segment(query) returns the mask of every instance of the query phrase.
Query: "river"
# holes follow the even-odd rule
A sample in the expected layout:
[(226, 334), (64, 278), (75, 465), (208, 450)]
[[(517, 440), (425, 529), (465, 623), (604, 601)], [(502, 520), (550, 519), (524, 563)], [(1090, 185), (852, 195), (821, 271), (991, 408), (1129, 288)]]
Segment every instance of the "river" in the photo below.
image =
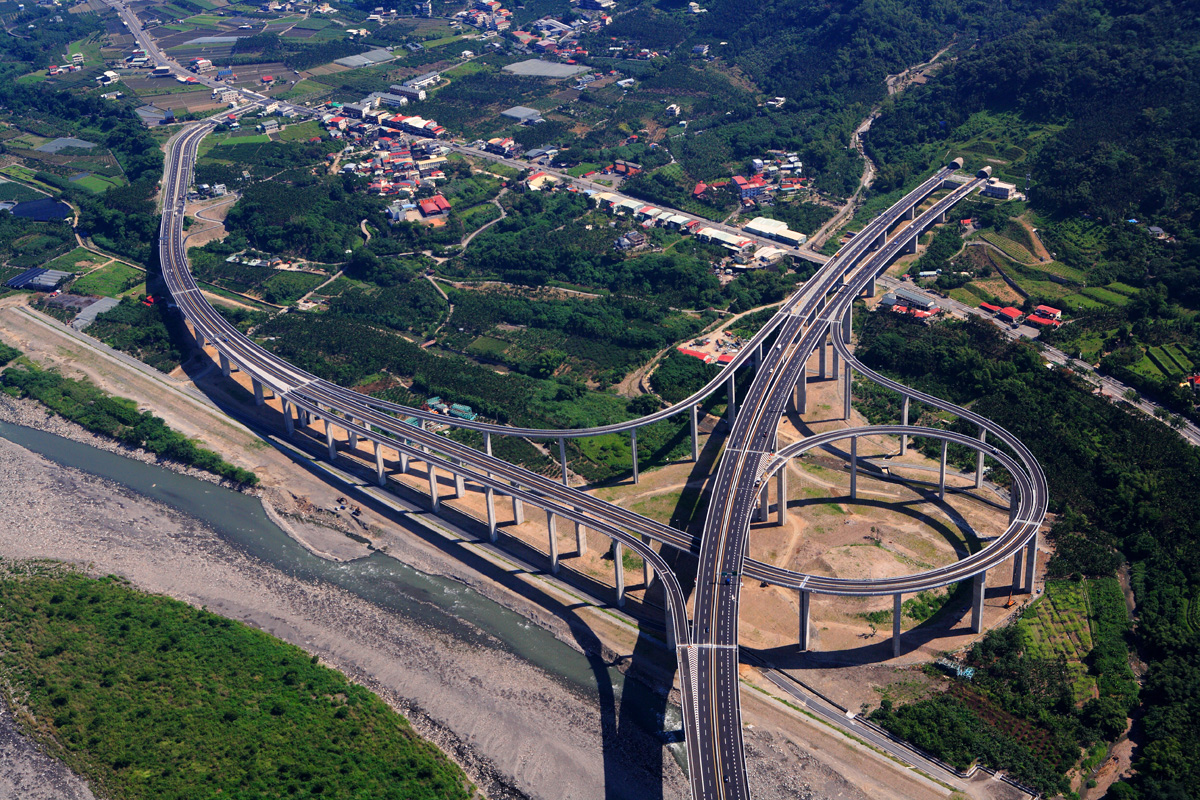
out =
[[(148, 498), (170, 506), (207, 524), (225, 541), (243, 553), (300, 580), (328, 582), (382, 607), (478, 647), (499, 647), (524, 660), (590, 700), (600, 701), (602, 695), (636, 712), (631, 717), (638, 726), (655, 735), (680, 729), (681, 720), (677, 706), (667, 704), (640, 681), (628, 680), (614, 667), (604, 671), (604, 687), (592, 660), (522, 616), (457, 581), (422, 573), (377, 550), (367, 557), (345, 562), (324, 560), (303, 547), (269, 519), (257, 498), (52, 434), (0, 421), (0, 437), (58, 463), (110, 480)], [(676, 762), (686, 769), (686, 757), (681, 743), (669, 745)]]

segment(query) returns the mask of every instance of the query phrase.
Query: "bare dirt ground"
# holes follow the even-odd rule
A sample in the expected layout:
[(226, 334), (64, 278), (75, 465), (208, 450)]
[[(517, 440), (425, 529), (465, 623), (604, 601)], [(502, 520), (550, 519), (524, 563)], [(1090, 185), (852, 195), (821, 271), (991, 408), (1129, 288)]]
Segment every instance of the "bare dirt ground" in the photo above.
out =
[(187, 248), (200, 247), (212, 241), (223, 240), (227, 234), (223, 223), (228, 212), (237, 199), (237, 195), (228, 195), (221, 198), (188, 204), (185, 208), (185, 213), (195, 218), (200, 224), (188, 230), (185, 244)]
[(43, 753), (32, 740), (24, 735), (12, 712), (0, 696), (0, 800), (93, 800), (94, 796), (85, 781), (73, 773), (61, 762)]

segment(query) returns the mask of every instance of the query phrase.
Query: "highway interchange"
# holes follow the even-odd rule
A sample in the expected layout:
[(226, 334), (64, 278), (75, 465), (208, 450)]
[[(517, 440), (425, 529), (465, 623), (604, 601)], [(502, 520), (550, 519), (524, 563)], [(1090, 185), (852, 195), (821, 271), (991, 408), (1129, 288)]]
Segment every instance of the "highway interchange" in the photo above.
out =
[[(1012, 557), (1036, 532), (1046, 508), (1045, 480), (1036, 462), (1016, 438), (981, 417), (873, 374), (855, 360), (838, 330), (853, 301), (903, 247), (956, 202), (979, 187), (979, 178), (958, 186), (877, 250), (890, 228), (946, 182), (953, 170), (937, 173), (879, 217), (818, 271), (712, 382), (683, 402), (642, 419), (585, 430), (550, 431), (454, 421), (485, 434), (557, 439), (628, 431), (690, 409), (724, 385), (731, 390), (734, 373), (759, 352), (762, 359), (747, 397), (742, 402), (720, 463), (705, 529), (699, 540), (549, 479), (401, 421), (396, 415), (448, 421), (444, 417), (371, 398), (335, 385), (292, 366), (241, 335), (207, 303), (191, 275), (183, 236), (184, 204), (199, 142), (218, 122), (213, 119), (186, 127), (169, 145), (162, 191), (163, 201), (160, 253), (165, 283), (198, 338), (281, 399), (290, 430), (293, 410), (300, 419), (322, 420), (331, 459), (338, 456), (333, 428), (374, 444), (379, 477), (384, 480), (384, 448), (480, 484), (490, 493), (507, 494), (605, 535), (637, 552), (656, 569), (667, 599), (667, 635), (677, 648), (693, 798), (749, 798), (741, 731), (738, 668), (738, 600), (742, 575), (808, 592), (840, 594), (890, 594), (919, 591), (962, 579)], [(1012, 525), (988, 547), (953, 566), (883, 583), (807, 575), (746, 559), (749, 524), (761, 487), (789, 452), (775, 453), (777, 427), (810, 356), (832, 331), (834, 348), (848, 367), (905, 395), (966, 418), (1018, 454), (1015, 460), (1000, 449), (961, 437), (1011, 468), (1018, 487)], [(687, 599), (672, 571), (647, 539), (700, 555), (692, 620), (688, 619)], [(241, 114), (268, 101), (259, 94), (243, 92), (249, 104), (233, 111)], [(157, 62), (166, 63), (156, 49), (145, 47)], [(844, 429), (828, 441), (852, 435)], [(436, 485), (430, 486), (436, 508)]]

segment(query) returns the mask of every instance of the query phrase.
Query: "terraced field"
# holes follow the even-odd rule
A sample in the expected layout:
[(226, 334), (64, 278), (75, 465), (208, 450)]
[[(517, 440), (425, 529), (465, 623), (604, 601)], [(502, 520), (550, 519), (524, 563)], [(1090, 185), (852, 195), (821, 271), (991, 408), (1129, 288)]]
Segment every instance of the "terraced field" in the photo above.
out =
[(1089, 618), (1086, 583), (1060, 580), (1047, 582), (1044, 596), (1036, 602), (1024, 614), (1019, 623), (1026, 645), (1028, 656), (1044, 659), (1065, 658), (1071, 675), (1076, 703), (1092, 698), (1096, 683), (1095, 678), (1089, 674), (1084, 660), (1093, 647), (1093, 641)]

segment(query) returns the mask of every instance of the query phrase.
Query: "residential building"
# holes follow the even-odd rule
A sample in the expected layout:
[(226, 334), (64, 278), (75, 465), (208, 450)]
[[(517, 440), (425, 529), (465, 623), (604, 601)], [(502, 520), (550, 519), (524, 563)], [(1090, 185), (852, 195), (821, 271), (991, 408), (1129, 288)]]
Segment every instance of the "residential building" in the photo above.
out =
[(393, 84), (388, 88), (396, 95), (404, 97), (412, 101), (422, 101), (426, 99), (427, 95), (424, 89), (410, 87), (406, 85), (397, 84)]
[(410, 79), (404, 82), (404, 86), (413, 89), (424, 89), (436, 85), (440, 82), (440, 73), (436, 72), (429, 72)]
[(451, 208), (450, 204), (442, 195), (438, 194), (430, 198), (419, 201), (418, 206), (421, 213), (426, 218), (442, 216), (448, 214)]

